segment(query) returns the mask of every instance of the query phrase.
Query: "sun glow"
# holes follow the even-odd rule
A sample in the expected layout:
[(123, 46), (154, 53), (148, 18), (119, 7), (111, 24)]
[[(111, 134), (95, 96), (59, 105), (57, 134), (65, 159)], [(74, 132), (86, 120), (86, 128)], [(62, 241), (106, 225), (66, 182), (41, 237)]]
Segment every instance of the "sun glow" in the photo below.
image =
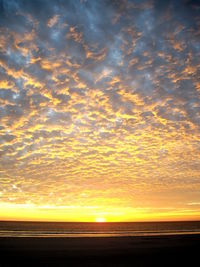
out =
[(96, 222), (100, 223), (105, 222), (106, 222), (106, 219), (102, 217), (98, 218), (96, 218)]

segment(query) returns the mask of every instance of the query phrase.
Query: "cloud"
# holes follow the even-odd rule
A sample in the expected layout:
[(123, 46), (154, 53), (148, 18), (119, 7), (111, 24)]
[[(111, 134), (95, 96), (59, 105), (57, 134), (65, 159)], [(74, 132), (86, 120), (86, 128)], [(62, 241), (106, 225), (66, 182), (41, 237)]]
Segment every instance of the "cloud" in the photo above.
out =
[(0, 0), (1, 15), (0, 22), (0, 113), (1, 118), (0, 139), (2, 174), (0, 196), (3, 202), (25, 203), (29, 201), (34, 204), (41, 205), (93, 205), (106, 204), (115, 207), (119, 205), (136, 207), (143, 200), (153, 207), (156, 196), (163, 205), (173, 205), (174, 200), (184, 201), (183, 192), (187, 203), (196, 203), (199, 199), (193, 200), (190, 195), (191, 188), (196, 193), (199, 189), (199, 154), (200, 148), (199, 137), (200, 131), (199, 58), (200, 54), (199, 37), (199, 10), (197, 2), (172, 1), (170, 5), (168, 1), (121, 1), (117, 2), (107, 1), (36, 1)]

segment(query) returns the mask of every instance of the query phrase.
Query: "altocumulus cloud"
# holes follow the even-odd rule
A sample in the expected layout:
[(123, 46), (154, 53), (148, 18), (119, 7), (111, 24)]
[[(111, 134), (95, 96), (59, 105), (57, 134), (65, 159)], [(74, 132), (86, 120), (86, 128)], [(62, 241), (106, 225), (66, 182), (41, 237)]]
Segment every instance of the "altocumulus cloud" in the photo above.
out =
[(0, 129), (1, 177), (0, 182), (1, 202), (20, 204), (30, 202), (36, 205), (105, 205), (115, 207), (135, 207), (149, 205), (156, 208), (158, 198), (164, 206), (172, 206), (175, 200), (181, 205), (189, 203), (199, 203), (200, 175), (200, 32), (200, 6), (198, 1), (67, 1), (37, 0), (33, 1), (13, 0), (0, 0), (0, 112), (1, 120)]

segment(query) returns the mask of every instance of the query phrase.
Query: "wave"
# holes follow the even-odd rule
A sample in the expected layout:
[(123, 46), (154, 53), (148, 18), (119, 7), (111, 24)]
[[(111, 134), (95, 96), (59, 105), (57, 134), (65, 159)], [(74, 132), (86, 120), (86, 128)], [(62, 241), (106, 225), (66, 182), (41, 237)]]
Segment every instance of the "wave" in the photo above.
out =
[(0, 230), (0, 237), (112, 237), (139, 236), (154, 236), (173, 235), (177, 235), (196, 234), (200, 234), (200, 230), (178, 230), (174, 231), (170, 230), (160, 231), (83, 231), (85, 232), (79, 231), (35, 231), (9, 230)]

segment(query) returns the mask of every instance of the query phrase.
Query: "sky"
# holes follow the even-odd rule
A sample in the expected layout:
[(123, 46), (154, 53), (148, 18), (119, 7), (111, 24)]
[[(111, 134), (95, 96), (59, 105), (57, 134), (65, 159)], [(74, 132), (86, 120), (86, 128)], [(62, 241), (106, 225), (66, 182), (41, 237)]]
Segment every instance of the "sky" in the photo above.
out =
[(58, 0), (0, 0), (0, 220), (106, 221), (182, 220), (200, 220), (200, 1), (144, 1), (74, 0), (70, 1)]

